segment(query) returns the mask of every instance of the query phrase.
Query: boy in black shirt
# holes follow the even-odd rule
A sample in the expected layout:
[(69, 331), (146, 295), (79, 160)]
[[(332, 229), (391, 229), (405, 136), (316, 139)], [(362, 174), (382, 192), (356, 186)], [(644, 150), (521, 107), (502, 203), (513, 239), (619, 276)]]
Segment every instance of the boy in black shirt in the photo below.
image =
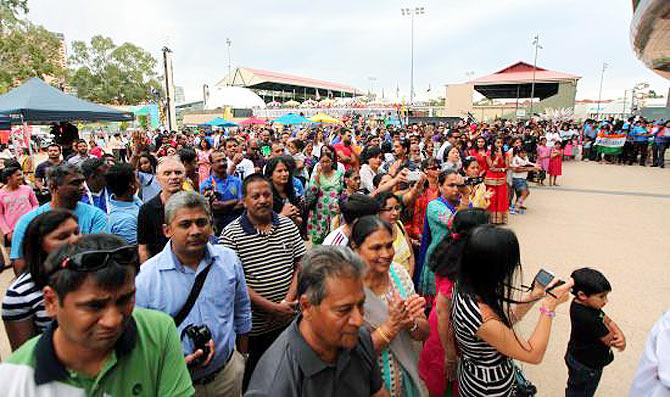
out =
[(596, 270), (588, 268), (582, 268), (573, 272), (571, 276), (574, 280), (572, 292), (575, 297), (570, 306), (571, 334), (565, 358), (569, 374), (566, 390), (566, 397), (576, 396), (585, 397), (594, 395), (601, 377), (603, 368), (614, 360), (611, 347), (615, 347), (620, 351), (624, 351), (626, 344), (625, 338), (620, 328), (601, 310), (608, 301), (607, 296), (611, 289), (611, 285), (602, 273)]

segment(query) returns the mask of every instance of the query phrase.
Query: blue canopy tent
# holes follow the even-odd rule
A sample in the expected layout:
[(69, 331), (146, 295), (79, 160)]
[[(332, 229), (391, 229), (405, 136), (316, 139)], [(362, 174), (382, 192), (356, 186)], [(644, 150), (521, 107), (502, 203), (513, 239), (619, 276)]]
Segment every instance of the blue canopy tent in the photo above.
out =
[(25, 122), (35, 124), (64, 121), (132, 121), (134, 117), (133, 113), (121, 111), (113, 108), (86, 101), (65, 93), (51, 86), (38, 78), (31, 78), (18, 87), (0, 96), (0, 113), (8, 114), (11, 118), (11, 123), (18, 124)]
[(314, 122), (302, 116), (298, 115), (294, 113), (289, 113), (282, 116), (272, 121), (272, 123), (284, 124), (285, 125), (306, 124), (310, 124)]
[(217, 117), (212, 120), (204, 124), (206, 124), (211, 126), (222, 127), (236, 127), (240, 126), (238, 124), (228, 120), (226, 120), (221, 117)]

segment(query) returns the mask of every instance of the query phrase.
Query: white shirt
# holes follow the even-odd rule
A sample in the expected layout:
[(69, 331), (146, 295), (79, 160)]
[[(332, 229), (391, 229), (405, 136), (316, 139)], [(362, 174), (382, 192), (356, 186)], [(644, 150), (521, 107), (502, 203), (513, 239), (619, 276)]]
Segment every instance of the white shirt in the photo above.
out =
[(368, 164), (363, 164), (360, 169), (359, 173), (361, 182), (361, 187), (365, 189), (370, 193), (374, 191), (373, 180), (376, 174), (371, 168)]
[[(246, 158), (244, 158), (238, 165), (237, 163), (236, 169), (234, 175), (239, 178), (243, 181), (246, 177), (254, 173), (255, 173), (255, 167), (252, 161)], [(231, 159), (228, 159), (228, 167), (232, 166), (233, 163)]]
[(342, 225), (328, 234), (322, 243), (322, 245), (329, 246), (347, 246), (349, 240), (347, 236), (342, 232), (347, 225)]
[(642, 396), (649, 397), (670, 397), (670, 310), (663, 314), (650, 331), (646, 345), (633, 381), (629, 396), (634, 397)]
[(548, 132), (546, 135), (547, 142), (546, 146), (550, 148), (553, 147), (556, 142), (561, 142), (561, 138), (559, 133), (557, 132), (553, 132), (555, 133)]
[[(519, 156), (514, 156), (511, 163), (511, 167), (513, 167), (534, 166), (534, 164), (528, 160), (527, 159), (523, 159)], [(516, 172), (512, 171), (512, 178), (527, 179), (528, 173), (529, 172)]]

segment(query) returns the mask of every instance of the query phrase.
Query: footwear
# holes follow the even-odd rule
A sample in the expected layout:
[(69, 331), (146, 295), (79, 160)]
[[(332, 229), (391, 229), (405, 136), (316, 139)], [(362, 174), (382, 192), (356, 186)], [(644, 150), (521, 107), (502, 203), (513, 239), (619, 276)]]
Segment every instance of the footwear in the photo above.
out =
[(527, 210), (527, 207), (526, 207), (522, 205), (518, 207), (522, 210)]
[(513, 208), (509, 210), (509, 214), (512, 215), (516, 215), (517, 213)]

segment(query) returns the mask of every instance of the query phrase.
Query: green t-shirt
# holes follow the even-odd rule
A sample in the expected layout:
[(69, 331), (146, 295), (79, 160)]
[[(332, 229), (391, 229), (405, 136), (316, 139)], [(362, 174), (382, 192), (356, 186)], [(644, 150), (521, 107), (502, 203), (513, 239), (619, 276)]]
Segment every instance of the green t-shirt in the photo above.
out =
[(0, 364), (0, 379), (2, 379), (2, 394), (15, 397), (45, 395), (91, 396), (191, 396), (195, 393), (182, 353), (181, 344), (172, 318), (161, 312), (139, 308), (135, 308), (128, 326), (120, 338), (97, 376), (92, 378), (67, 369), (57, 359), (54, 352), (52, 340), (54, 327), (48, 327), (44, 334), (31, 339), (9, 357), (5, 363)]

